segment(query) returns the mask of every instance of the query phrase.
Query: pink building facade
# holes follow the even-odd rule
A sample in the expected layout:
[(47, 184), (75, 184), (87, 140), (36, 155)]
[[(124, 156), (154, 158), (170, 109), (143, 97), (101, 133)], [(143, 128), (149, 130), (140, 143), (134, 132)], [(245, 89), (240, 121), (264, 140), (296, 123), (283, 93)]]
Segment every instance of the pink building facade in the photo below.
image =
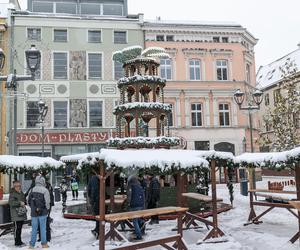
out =
[[(167, 22), (158, 20), (144, 23), (143, 28), (145, 36), (145, 47), (156, 46), (165, 48), (169, 54), (171, 59), (161, 59), (160, 75), (168, 80), (165, 90), (165, 103), (172, 104), (173, 111), (170, 124), (170, 135), (182, 137), (187, 149), (203, 150), (212, 149), (232, 152), (236, 155), (250, 150), (249, 122), (247, 113), (240, 111), (233, 98), (233, 94), (236, 89), (246, 90), (255, 86), (255, 66), (254, 47), (258, 40), (239, 24), (211, 23), (197, 23)], [(257, 128), (257, 121), (254, 116), (254, 128)], [(255, 132), (254, 141), (257, 137)]]

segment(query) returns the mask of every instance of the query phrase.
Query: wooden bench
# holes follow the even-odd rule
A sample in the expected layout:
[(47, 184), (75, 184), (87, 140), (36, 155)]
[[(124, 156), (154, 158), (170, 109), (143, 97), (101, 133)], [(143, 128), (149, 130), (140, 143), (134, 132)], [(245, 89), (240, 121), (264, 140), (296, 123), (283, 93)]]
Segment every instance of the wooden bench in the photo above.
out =
[(290, 204), (296, 209), (300, 212), (300, 201), (298, 200), (294, 200), (296, 201), (289, 201)]
[[(269, 212), (275, 208), (285, 208), (298, 219), (299, 219), (299, 215), (292, 211), (293, 205), (290, 203), (291, 199), (283, 199), (287, 202), (281, 202), (263, 201), (259, 201), (255, 200), (255, 202), (253, 196), (272, 197), (271, 193), (276, 194), (295, 194), (296, 196), (296, 191), (273, 190), (272, 190), (264, 189), (251, 189), (248, 191), (250, 195), (249, 197), (250, 201), (250, 212), (248, 218), (248, 223), (243, 224), (246, 226), (252, 224), (258, 224), (262, 223), (261, 218)], [(256, 213), (254, 209), (254, 206), (261, 206), (270, 207), (258, 215), (256, 215)], [(299, 232), (289, 240), (293, 243), (299, 238), (298, 233), (299, 235)], [(270, 195), (266, 194), (256, 194), (259, 193), (270, 193)]]
[[(188, 212), (187, 212), (184, 217), (183, 220), (183, 224), (187, 225), (185, 229), (192, 229), (199, 228), (199, 226), (196, 221), (198, 221), (205, 224), (208, 230), (210, 225), (211, 226), (213, 227), (213, 222), (205, 218), (203, 218), (195, 214)], [(182, 193), (182, 196), (200, 201), (202, 201), (208, 203), (213, 201), (212, 197), (211, 196), (203, 195), (203, 194), (188, 192), (190, 193)], [(222, 202), (223, 200), (224, 199), (218, 198), (217, 197), (217, 202)]]
[[(131, 246), (126, 246), (126, 249), (141, 249), (145, 248), (146, 243), (148, 248), (150, 246), (160, 245), (168, 249), (174, 249), (166, 244), (167, 242), (171, 242), (175, 241), (179, 248), (177, 249), (186, 250), (187, 248), (182, 240), (182, 219), (183, 215), (187, 212), (188, 208), (179, 207), (175, 207), (169, 206), (171, 207), (165, 207), (150, 209), (135, 211), (107, 214), (105, 216), (105, 221), (110, 222), (110, 229), (105, 236), (105, 240), (109, 239), (116, 240), (114, 239), (128, 241), (117, 229), (115, 223), (120, 223), (118, 222), (124, 221), (131, 220), (139, 218), (149, 218), (152, 216), (158, 215), (173, 214), (177, 214), (177, 230), (178, 234), (175, 238), (173, 237), (164, 238), (153, 241), (139, 243)], [(178, 235), (180, 235), (180, 239), (178, 239)], [(124, 248), (119, 248), (122, 249)]]

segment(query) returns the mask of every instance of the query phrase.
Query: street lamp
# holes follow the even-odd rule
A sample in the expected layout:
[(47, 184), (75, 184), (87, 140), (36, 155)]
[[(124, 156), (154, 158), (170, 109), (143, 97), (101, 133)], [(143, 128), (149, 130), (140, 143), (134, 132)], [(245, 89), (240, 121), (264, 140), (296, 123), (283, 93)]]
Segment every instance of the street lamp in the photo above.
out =
[[(30, 49), (25, 51), (26, 60), (27, 64), (27, 68), (30, 70), (31, 74), (30, 76), (26, 75), (18, 75), (16, 74), (16, 70), (14, 69), (13, 73), (9, 74), (6, 76), (0, 76), (0, 81), (5, 81), (6, 83), (6, 88), (14, 91), (14, 110), (13, 114), (14, 120), (13, 139), (12, 141), (10, 137), (10, 147), (13, 141), (13, 154), (17, 156), (17, 140), (16, 142), (17, 136), (17, 89), (18, 81), (26, 81), (31, 80), (31, 81), (35, 80), (35, 73), (36, 71), (39, 67), (40, 63), (41, 55), (40, 51), (36, 49), (35, 45), (31, 45)], [(4, 54), (2, 49), (0, 49), (0, 69), (3, 69), (5, 62), (5, 54)]]
[[(250, 133), (251, 153), (255, 152), (254, 151), (253, 136), (252, 116), (252, 115), (251, 111), (258, 110), (260, 109), (260, 105), (263, 99), (263, 94), (260, 90), (256, 89), (253, 93), (251, 93), (253, 101), (249, 100), (248, 101), (248, 105), (246, 106), (242, 106), (243, 103), (245, 99), (245, 93), (243, 92), (239, 89), (238, 88), (234, 94), (234, 99), (235, 101), (238, 105), (240, 110), (247, 110), (249, 119)], [(252, 188), (255, 188), (256, 184), (255, 183), (255, 171), (252, 171)]]
[(39, 116), (39, 121), (41, 122), (42, 134), (42, 139), (41, 137), (42, 143), (42, 157), (44, 157), (44, 121), (48, 111), (48, 107), (45, 102), (41, 98), (38, 102)]

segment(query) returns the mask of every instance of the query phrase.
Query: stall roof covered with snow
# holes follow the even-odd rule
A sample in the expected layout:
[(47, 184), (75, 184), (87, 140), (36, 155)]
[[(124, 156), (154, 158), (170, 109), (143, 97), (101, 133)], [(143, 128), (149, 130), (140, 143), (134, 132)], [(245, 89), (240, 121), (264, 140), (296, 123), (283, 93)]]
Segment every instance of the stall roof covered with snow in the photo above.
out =
[(295, 165), (296, 164), (300, 162), (300, 147), (297, 147), (291, 150), (279, 152), (257, 153), (245, 153), (241, 155), (235, 157), (234, 162), (234, 163), (240, 165), (238, 166), (251, 167), (259, 167), (275, 169), (279, 170), (283, 169), (287, 167), (294, 167)]
[(0, 172), (9, 173), (19, 172), (20, 173), (34, 171), (52, 170), (60, 168), (64, 166), (64, 164), (62, 161), (58, 161), (50, 157), (46, 157), (26, 156), (22, 156), (4, 155), (0, 155)]

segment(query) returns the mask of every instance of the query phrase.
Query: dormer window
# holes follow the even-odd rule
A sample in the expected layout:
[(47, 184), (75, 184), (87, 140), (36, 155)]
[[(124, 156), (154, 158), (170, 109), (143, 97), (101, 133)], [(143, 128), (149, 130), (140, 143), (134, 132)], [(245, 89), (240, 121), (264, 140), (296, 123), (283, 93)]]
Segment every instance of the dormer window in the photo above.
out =
[(164, 35), (157, 35), (156, 37), (156, 41), (164, 41)]
[(174, 41), (174, 36), (172, 35), (167, 35), (166, 37), (166, 41)]
[(220, 42), (220, 37), (213, 37), (213, 42), (218, 43)]

